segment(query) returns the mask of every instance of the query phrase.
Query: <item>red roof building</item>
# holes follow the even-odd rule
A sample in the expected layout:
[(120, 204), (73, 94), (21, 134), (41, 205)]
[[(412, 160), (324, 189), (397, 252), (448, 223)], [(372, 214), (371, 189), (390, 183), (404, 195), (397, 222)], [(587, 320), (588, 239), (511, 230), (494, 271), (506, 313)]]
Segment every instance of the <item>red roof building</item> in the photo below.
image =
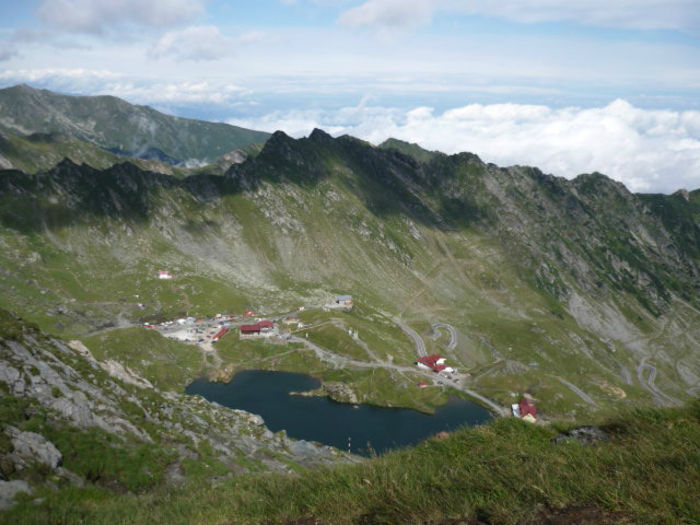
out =
[(528, 398), (523, 398), (518, 404), (520, 411), (520, 417), (523, 418), (529, 414), (535, 419), (537, 415), (537, 411), (535, 406)]
[(446, 358), (438, 355), (431, 355), (427, 356), (419, 357), (417, 364), (422, 367), (431, 369), (436, 372), (441, 372), (443, 371), (450, 372), (454, 370), (452, 368), (444, 364)]
[(212, 338), (212, 342), (216, 342), (217, 341), (224, 335), (228, 332), (229, 328), (225, 327), (222, 327)]
[(244, 325), (240, 326), (240, 334), (243, 336), (253, 336), (258, 335), (266, 337), (270, 337), (273, 333), (274, 323), (269, 320), (263, 320), (255, 324), (248, 325)]

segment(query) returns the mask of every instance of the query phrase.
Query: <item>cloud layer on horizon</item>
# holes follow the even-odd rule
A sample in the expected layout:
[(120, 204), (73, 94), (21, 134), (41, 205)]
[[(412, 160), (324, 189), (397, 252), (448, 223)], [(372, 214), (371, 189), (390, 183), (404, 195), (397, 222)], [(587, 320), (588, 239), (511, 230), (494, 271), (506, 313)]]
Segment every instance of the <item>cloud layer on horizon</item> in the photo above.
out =
[(553, 109), (546, 106), (514, 104), (470, 105), (436, 114), (432, 108), (421, 107), (406, 111), (364, 105), (332, 111), (316, 110), (276, 112), (256, 119), (230, 120), (232, 124), (270, 131), (280, 129), (295, 137), (306, 135), (315, 127), (323, 128), (335, 135), (349, 134), (377, 144), (390, 137), (417, 143), (425, 148), (450, 153), (466, 151), (478, 154), (483, 160), (505, 166), (518, 164), (536, 166), (548, 173), (569, 178), (582, 173), (598, 171), (624, 183), (631, 191), (671, 193), (681, 188), (700, 189), (700, 111), (647, 110), (635, 107), (624, 100), (618, 99), (603, 107), (582, 109), (573, 107)]
[(506, 0), (498, 2), (483, 0), (365, 0), (358, 5), (348, 8), (338, 17), (339, 24), (351, 27), (409, 28), (428, 23), (438, 13), (464, 14), (498, 18), (520, 23), (542, 23), (562, 21), (574, 22), (589, 26), (645, 30), (683, 30), (697, 33), (700, 29), (700, 11), (695, 0), (617, 0), (613, 2), (606, 0), (570, 0), (566, 2), (555, 0)]
[(204, 3), (200, 0), (149, 0), (145, 2), (140, 0), (44, 0), (39, 7), (37, 13), (40, 19), (50, 27), (60, 31), (97, 34), (121, 24), (129, 24), (137, 26), (163, 28), (175, 26), (194, 19), (198, 15), (204, 12)]

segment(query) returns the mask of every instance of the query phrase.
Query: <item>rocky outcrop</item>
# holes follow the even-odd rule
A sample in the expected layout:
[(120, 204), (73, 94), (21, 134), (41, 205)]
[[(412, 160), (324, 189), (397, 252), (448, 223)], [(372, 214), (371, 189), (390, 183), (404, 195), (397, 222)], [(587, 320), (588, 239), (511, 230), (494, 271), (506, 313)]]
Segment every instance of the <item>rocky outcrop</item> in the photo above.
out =
[(22, 493), (31, 494), (33, 491), (27, 482), (22, 480), (16, 480), (8, 481), (0, 480), (0, 510), (6, 509), (15, 504), (14, 499), (16, 495)]
[[(0, 430), (0, 479), (4, 480), (4, 500), (10, 501), (17, 490), (28, 488), (22, 480), (33, 466), (40, 466), (45, 474), (75, 485), (82, 485), (86, 480), (63, 467), (63, 452), (42, 434), (22, 427), (35, 414), (41, 414), (42, 424), (56, 432), (101, 432), (115, 436), (105, 454), (114, 454), (113, 448), (128, 447), (135, 443), (153, 446), (166, 441), (177, 454), (166, 478), (177, 481), (180, 462), (199, 457), (201, 450), (206, 450), (234, 472), (243, 472), (252, 464), (256, 468), (289, 473), (293, 464), (311, 466), (349, 460), (348, 456), (330, 447), (289, 439), (285, 433), (273, 433), (265, 427), (261, 417), (241, 410), (232, 410), (198, 397), (160, 391), (139, 375), (118, 363), (97, 361), (85, 346), (74, 342), (68, 345), (59, 340), (48, 338), (38, 331), (26, 328), (19, 319), (13, 319), (18, 327), (15, 333), (28, 332), (10, 339), (0, 336), (0, 387), (10, 396), (26, 400), (24, 412), (19, 413)], [(6, 312), (1, 312), (3, 322), (11, 318)]]
[(33, 432), (24, 432), (12, 426), (5, 427), (5, 434), (10, 437), (13, 447), (13, 451), (9, 456), (15, 464), (15, 467), (20, 469), (25, 467), (34, 462), (45, 466), (54, 471), (60, 464), (62, 459), (62, 455), (53, 443), (47, 440), (42, 436)]
[(576, 441), (588, 445), (600, 441), (605, 441), (609, 439), (609, 434), (599, 427), (595, 426), (581, 426), (562, 433), (551, 439), (551, 443), (558, 444)]
[(335, 401), (343, 403), (354, 404), (358, 404), (359, 401), (355, 392), (347, 384), (340, 382), (328, 382), (323, 384), (322, 388), (326, 395)]

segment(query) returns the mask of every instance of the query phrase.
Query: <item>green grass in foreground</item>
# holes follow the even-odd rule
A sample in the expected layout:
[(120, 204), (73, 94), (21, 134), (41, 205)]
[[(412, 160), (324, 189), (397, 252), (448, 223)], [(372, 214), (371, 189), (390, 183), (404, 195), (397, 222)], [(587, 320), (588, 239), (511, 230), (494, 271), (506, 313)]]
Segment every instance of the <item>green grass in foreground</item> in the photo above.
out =
[(175, 489), (159, 489), (148, 494), (116, 496), (72, 489), (47, 494), (45, 503), (21, 505), (3, 516), (8, 522), (127, 523), (278, 523), (313, 517), (321, 523), (337, 524), (352, 523), (448, 523), (450, 519), (480, 519), (482, 523), (542, 523), (542, 512), (586, 508), (610, 518), (609, 523), (697, 523), (700, 507), (697, 496), (700, 485), (700, 402), (696, 401), (692, 406), (676, 409), (657, 409), (631, 412), (603, 424), (612, 439), (587, 446), (576, 442), (554, 445), (550, 441), (560, 428), (532, 425), (514, 419), (502, 419), (486, 426), (458, 431), (444, 441), (428, 441), (414, 448), (398, 451), (354, 465), (308, 471), (297, 476), (279, 475), (254, 475), (223, 480), (214, 485), (191, 484)]

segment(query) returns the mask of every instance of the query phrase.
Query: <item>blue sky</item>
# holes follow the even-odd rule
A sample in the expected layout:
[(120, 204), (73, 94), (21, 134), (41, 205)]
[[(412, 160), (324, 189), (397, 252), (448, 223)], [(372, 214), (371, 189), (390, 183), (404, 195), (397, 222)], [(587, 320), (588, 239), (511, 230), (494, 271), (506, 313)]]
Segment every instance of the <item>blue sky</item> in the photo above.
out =
[(314, 125), (380, 142), (390, 134), (449, 152), (469, 150), (500, 164), (535, 164), (558, 175), (569, 176), (585, 171), (601, 170), (641, 191), (670, 191), (681, 186), (700, 187), (700, 0), (501, 0), (267, 0), (231, 2), (196, 0), (36, 0), (0, 3), (0, 87), (21, 83), (73, 94), (111, 94), (181, 116), (225, 121), (268, 130), (280, 128), (296, 136), (308, 133)]

